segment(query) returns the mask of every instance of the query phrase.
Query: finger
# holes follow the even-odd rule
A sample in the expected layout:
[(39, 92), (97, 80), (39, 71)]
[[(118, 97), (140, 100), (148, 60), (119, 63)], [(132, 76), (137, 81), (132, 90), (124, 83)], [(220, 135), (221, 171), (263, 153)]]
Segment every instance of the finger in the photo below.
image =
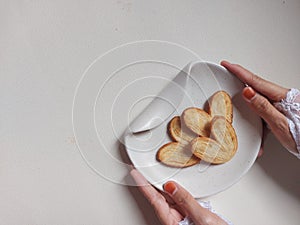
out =
[(260, 117), (264, 119), (266, 123), (270, 126), (274, 121), (274, 118), (277, 118), (282, 116), (282, 115), (266, 98), (254, 91), (254, 89), (250, 87), (247, 87), (243, 89), (243, 95), (244, 99), (248, 102), (250, 106)]
[(149, 201), (152, 205), (155, 205), (157, 201), (161, 201), (163, 197), (161, 195), (153, 186), (149, 184), (142, 174), (135, 169), (132, 169), (130, 173), (133, 178), (135, 181), (139, 189), (143, 194)]
[(131, 175), (135, 181), (138, 187), (141, 192), (150, 203), (153, 207), (158, 217), (163, 224), (170, 224), (170, 220), (174, 220), (177, 222), (181, 220), (182, 216), (177, 213), (172, 213), (174, 217), (170, 217), (170, 214), (171, 210), (168, 204), (163, 196), (151, 185), (147, 181), (142, 174), (135, 169), (132, 169), (130, 173)]
[(225, 222), (215, 214), (211, 212), (207, 209), (200, 206), (199, 204), (193, 197), (190, 193), (181, 186), (175, 182), (171, 181), (170, 181), (166, 183), (165, 182), (164, 189), (165, 191), (170, 194), (170, 195), (179, 207), (185, 212), (186, 216), (192, 217), (191, 218), (196, 225), (217, 224), (223, 225), (224, 224), (228, 224)]
[(288, 122), (285, 116), (281, 113), (264, 97), (257, 93), (250, 87), (246, 87), (243, 91), (243, 96), (253, 110), (267, 123), (270, 128), (270, 129), (285, 148), (292, 149), (296, 149), (296, 144), (290, 132)]
[(285, 98), (287, 93), (289, 89), (284, 88), (269, 81), (265, 80), (258, 76), (247, 70), (241, 66), (236, 64), (232, 64), (226, 61), (222, 61), (221, 64), (223, 66), (230, 72), (235, 75), (244, 83), (252, 87), (259, 92), (268, 98), (273, 101), (279, 101), (284, 98)]
[(257, 156), (257, 158), (260, 158), (263, 154), (264, 153), (263, 146), (261, 146)]

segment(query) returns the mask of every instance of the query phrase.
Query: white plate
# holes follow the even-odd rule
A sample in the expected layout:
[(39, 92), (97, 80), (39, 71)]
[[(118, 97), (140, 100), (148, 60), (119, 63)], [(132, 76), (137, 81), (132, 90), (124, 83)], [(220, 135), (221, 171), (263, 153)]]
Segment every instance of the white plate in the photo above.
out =
[[(182, 101), (171, 116), (166, 119), (161, 125), (149, 131), (136, 134), (130, 134), (125, 137), (125, 143), (128, 155), (134, 165), (146, 178), (153, 185), (162, 190), (162, 185), (168, 180), (174, 180), (178, 182), (191, 192), (194, 197), (204, 197), (215, 194), (226, 189), (238, 181), (250, 168), (253, 164), (257, 156), (261, 144), (262, 132), (262, 126), (261, 119), (250, 110), (242, 98), (241, 93), (244, 86), (238, 79), (222, 67), (218, 65), (210, 63), (199, 62), (193, 64), (190, 73), (190, 78), (187, 83), (185, 89), (185, 94)], [(171, 141), (167, 133), (167, 126), (168, 122), (173, 116), (180, 115), (185, 108), (193, 106), (203, 108), (208, 98), (218, 90), (224, 90), (229, 93), (232, 98), (233, 106), (233, 125), (236, 131), (238, 140), (238, 149), (236, 154), (229, 162), (219, 165), (210, 165), (203, 162), (197, 165), (190, 167), (181, 169), (168, 167), (160, 163), (156, 160), (156, 153), (160, 146)], [(178, 92), (174, 88), (174, 95)]]

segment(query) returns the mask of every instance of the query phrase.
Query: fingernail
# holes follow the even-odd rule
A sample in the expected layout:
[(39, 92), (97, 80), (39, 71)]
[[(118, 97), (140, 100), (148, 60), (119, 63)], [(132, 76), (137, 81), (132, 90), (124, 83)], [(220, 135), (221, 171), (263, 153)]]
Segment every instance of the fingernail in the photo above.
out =
[(256, 93), (251, 87), (247, 87), (245, 88), (244, 88), (243, 92), (243, 96), (249, 101), (251, 101), (255, 95)]
[(175, 193), (177, 190), (177, 188), (175, 184), (173, 183), (175, 182), (169, 181), (166, 183), (165, 183), (163, 187), (165, 191), (171, 195), (175, 194)]
[(225, 64), (229, 64), (230, 66), (231, 63), (225, 60), (222, 60), (220, 64), (222, 65)]

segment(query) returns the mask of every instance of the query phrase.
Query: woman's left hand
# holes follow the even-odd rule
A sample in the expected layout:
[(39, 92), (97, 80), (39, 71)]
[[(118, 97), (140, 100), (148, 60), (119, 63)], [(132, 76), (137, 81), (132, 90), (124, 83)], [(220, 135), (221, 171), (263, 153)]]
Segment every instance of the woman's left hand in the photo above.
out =
[(227, 223), (215, 214), (211, 212), (207, 209), (200, 206), (198, 202), (194, 199), (190, 193), (177, 183), (173, 181), (169, 181), (165, 183), (163, 187), (165, 192), (168, 194), (166, 197), (147, 182), (147, 180), (134, 168), (130, 173), (134, 179), (139, 189), (148, 200), (153, 207), (159, 219), (163, 225), (177, 225), (184, 217), (188, 216), (191, 218), (195, 225), (227, 225)]

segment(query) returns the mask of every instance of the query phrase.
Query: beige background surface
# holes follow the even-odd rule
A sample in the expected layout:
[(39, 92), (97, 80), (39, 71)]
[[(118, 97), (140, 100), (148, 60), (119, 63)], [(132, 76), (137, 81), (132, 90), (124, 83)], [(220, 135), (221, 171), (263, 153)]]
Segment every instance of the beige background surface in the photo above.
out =
[[(119, 224), (142, 225), (158, 224), (152, 209), (136, 189), (114, 183), (96, 174), (84, 161), (76, 145), (72, 124), (72, 104), (76, 87), (84, 71), (98, 56), (115, 47), (128, 42), (151, 39), (167, 41), (180, 44), (194, 51), (203, 59), (217, 63), (224, 58), (241, 64), (264, 77), (288, 87), (300, 88), (300, 0), (228, 1), (122, 1), (63, 1), (0, 1), (0, 144), (0, 224), (60, 224)], [(215, 209), (238, 225), (262, 224), (266, 225), (299, 224), (300, 218), (300, 190), (299, 161), (283, 149), (273, 136), (269, 136), (265, 144), (265, 153), (240, 182), (223, 192), (209, 198)], [(114, 139), (111, 137), (111, 151), (119, 151)], [(100, 80), (105, 80), (110, 75), (103, 73)], [(116, 167), (108, 167), (109, 171), (115, 171)], [(131, 56), (140, 53), (133, 51)]]

